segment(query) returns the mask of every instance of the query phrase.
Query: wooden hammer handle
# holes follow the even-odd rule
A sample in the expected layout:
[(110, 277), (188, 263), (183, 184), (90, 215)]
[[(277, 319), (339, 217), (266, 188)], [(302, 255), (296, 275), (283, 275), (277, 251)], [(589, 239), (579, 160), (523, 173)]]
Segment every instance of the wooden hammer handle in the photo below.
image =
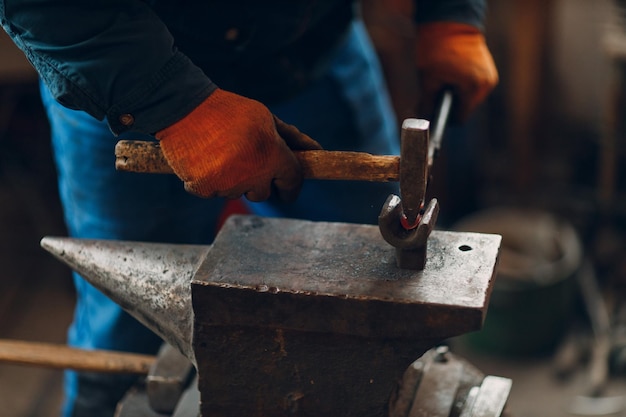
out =
[[(302, 167), (304, 177), (309, 179), (342, 180), (388, 182), (399, 180), (399, 168), (400, 156), (380, 156), (359, 152), (315, 150), (313, 151), (298, 151), (294, 152)], [(173, 173), (162, 152), (158, 142), (122, 140), (118, 142), (115, 149), (116, 161), (116, 170), (132, 172), (169, 174)]]
[(0, 339), (0, 362), (22, 365), (27, 365), (59, 369), (71, 369), (79, 371), (110, 373), (148, 374), (150, 367), (156, 360), (155, 356), (100, 350), (86, 350), (69, 347), (65, 345), (35, 342)]

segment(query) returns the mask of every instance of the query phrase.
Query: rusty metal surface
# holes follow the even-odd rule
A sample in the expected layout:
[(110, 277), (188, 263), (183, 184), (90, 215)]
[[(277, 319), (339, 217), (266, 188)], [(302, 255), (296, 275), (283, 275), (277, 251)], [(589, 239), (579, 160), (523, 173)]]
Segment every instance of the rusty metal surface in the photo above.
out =
[[(500, 417), (505, 415), (505, 409), (512, 384), (510, 379), (484, 374), (462, 358), (447, 351), (447, 346), (439, 346), (428, 351), (408, 367), (390, 401), (389, 410), (375, 411), (370, 415), (394, 417)], [(189, 417), (197, 417), (201, 409), (200, 395), (197, 376), (186, 386), (172, 410), (157, 412), (151, 404), (149, 398), (150, 392), (141, 380), (126, 395), (119, 405), (116, 417), (150, 417), (154, 416)], [(296, 393), (292, 392), (285, 397), (284, 405), (292, 406), (283, 413), (270, 415), (298, 415), (297, 410), (293, 413), (294, 407), (306, 405), (303, 392)], [(206, 416), (235, 415), (228, 410), (213, 410), (209, 411), (205, 410), (200, 414)], [(251, 394), (249, 402), (254, 401)], [(335, 412), (331, 415), (340, 415)]]
[(328, 333), (320, 333), (240, 326), (208, 326), (196, 323), (196, 337), (194, 341), (198, 363), (199, 387), (201, 394), (201, 415), (205, 417), (234, 416), (307, 416), (334, 415), (346, 417), (381, 417), (386, 415), (388, 400), (395, 382), (409, 363), (438, 341), (424, 340), (408, 343), (404, 340), (376, 339)]
[(172, 345), (176, 347), (194, 363), (194, 357), (191, 342), (192, 315), (190, 297), (190, 283), (200, 261), (209, 250), (211, 246), (191, 245), (180, 245), (66, 238), (60, 237), (44, 237), (41, 242), (41, 246), (79, 273), (133, 316)]
[(194, 374), (194, 368), (190, 361), (179, 351), (168, 344), (164, 342), (159, 351), (156, 360), (150, 369), (146, 379), (146, 390), (149, 404), (152, 409), (160, 413), (172, 413), (175, 409)]
[(510, 379), (490, 375), (486, 376), (473, 366), (462, 358), (449, 352), (446, 346), (440, 346), (430, 350), (408, 367), (390, 400), (390, 408), (389, 417), (499, 417), (503, 415), (512, 383)]
[(332, 415), (370, 417), (385, 415), (394, 385), (409, 364), (442, 339), (481, 328), (492, 285), (501, 237), (496, 235), (434, 231), (429, 238), (427, 265), (423, 271), (400, 270), (395, 264), (395, 250), (383, 240), (376, 226), (239, 216), (230, 217), (211, 246), (195, 246), (45, 238), (41, 244), (81, 274), (189, 358), (197, 366), (202, 416), (307, 416)]
[(411, 362), (444, 338), (479, 329), (482, 324), (490, 292), (500, 240), (499, 236), (444, 232), (432, 232), (429, 248), (429, 262), (423, 271), (400, 270), (395, 264), (395, 250), (382, 239), (376, 226), (261, 218), (252, 216), (235, 216), (230, 218), (214, 242), (210, 256), (206, 257), (192, 283), (194, 319), (194, 350), (197, 357), (202, 416), (307, 416), (332, 415), (370, 417), (386, 415), (389, 396), (398, 378)]
[(280, 219), (268, 219), (252, 216), (233, 216), (226, 223), (214, 242), (210, 256), (206, 257), (193, 280), (194, 308), (202, 308), (202, 315), (195, 318), (209, 325), (238, 325), (348, 334), (358, 336), (418, 339), (448, 337), (479, 329), (484, 318), (493, 281), (501, 236), (484, 234), (435, 231), (431, 234), (426, 268), (422, 271), (403, 270), (396, 266), (394, 249), (383, 240), (376, 226)]

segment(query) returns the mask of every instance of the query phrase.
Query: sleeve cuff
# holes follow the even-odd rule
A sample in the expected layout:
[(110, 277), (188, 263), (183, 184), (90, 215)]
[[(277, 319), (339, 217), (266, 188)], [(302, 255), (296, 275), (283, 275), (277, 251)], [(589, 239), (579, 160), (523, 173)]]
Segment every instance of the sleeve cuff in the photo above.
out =
[(116, 104), (109, 109), (106, 116), (111, 131), (116, 135), (129, 131), (152, 134), (170, 125), (179, 120), (189, 113), (218, 87), (211, 80), (182, 53), (177, 52), (163, 67), (144, 83), (131, 91)]

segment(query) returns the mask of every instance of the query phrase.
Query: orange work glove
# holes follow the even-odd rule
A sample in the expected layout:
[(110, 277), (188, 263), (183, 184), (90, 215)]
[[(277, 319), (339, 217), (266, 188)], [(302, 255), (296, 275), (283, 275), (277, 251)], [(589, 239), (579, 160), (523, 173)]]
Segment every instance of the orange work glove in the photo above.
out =
[(237, 198), (244, 194), (250, 201), (261, 201), (269, 198), (274, 184), (281, 199), (293, 201), (299, 192), (302, 181), (301, 167), (291, 150), (301, 150), (322, 149), (319, 144), (293, 126), (283, 122), (276, 117), (262, 103), (223, 90), (217, 89), (187, 116), (170, 126), (156, 133), (166, 160), (177, 175), (183, 181), (188, 192), (205, 198), (216, 197)]
[(448, 22), (434, 22), (420, 25), (417, 30), (417, 38), (416, 61), (421, 86), (420, 107), (427, 115), (431, 115), (433, 106), (437, 96), (445, 87), (452, 87), (456, 97), (455, 118), (461, 121), (465, 120), (469, 115), (486, 97), (489, 93), (498, 83), (498, 75), (495, 64), (486, 44), (483, 34), (476, 28), (467, 24)]

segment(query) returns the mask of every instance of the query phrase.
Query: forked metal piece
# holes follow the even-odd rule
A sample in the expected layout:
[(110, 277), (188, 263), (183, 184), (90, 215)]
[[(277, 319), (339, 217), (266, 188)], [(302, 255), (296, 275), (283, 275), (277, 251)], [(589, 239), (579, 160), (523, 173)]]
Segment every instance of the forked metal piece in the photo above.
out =
[(427, 246), (428, 238), (433, 230), (439, 211), (439, 206), (436, 199), (432, 199), (426, 208), (423, 214), (418, 217), (418, 223), (416, 227), (408, 230), (402, 225), (402, 219), (403, 213), (401, 201), (399, 197), (394, 195), (390, 195), (384, 204), (378, 219), (379, 229), (383, 238), (396, 249), (396, 261), (399, 268), (415, 270), (423, 270), (426, 264)]

